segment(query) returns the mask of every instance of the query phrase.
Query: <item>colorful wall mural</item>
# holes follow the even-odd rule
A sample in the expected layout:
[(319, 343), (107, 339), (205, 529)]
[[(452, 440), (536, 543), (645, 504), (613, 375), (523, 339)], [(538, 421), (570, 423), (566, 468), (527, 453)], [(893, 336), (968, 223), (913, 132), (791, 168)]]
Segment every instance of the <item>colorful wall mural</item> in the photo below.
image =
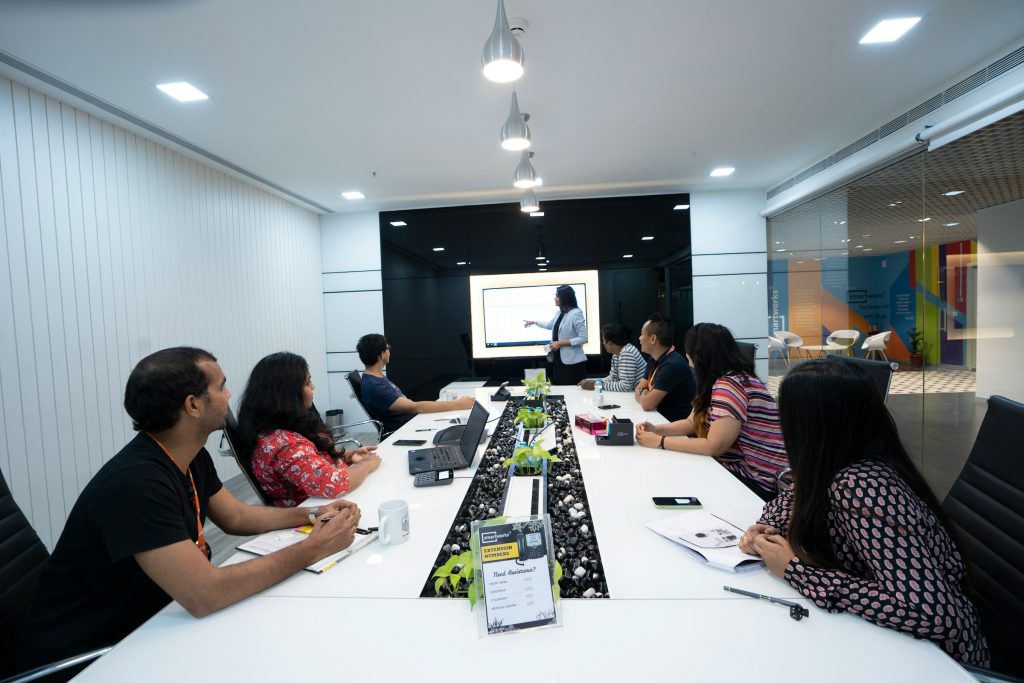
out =
[(816, 259), (804, 257), (770, 261), (769, 311), (772, 331), (785, 329), (803, 337), (805, 345), (821, 344), (833, 330), (854, 328), (862, 333), (857, 350), (865, 337), (876, 332), (892, 331), (886, 354), (894, 360), (909, 361), (908, 335), (914, 327), (925, 332), (925, 362), (961, 365), (968, 361), (963, 340), (953, 331), (966, 328), (969, 301), (968, 270), (975, 263), (977, 248), (975, 241), (964, 241), (878, 256)]

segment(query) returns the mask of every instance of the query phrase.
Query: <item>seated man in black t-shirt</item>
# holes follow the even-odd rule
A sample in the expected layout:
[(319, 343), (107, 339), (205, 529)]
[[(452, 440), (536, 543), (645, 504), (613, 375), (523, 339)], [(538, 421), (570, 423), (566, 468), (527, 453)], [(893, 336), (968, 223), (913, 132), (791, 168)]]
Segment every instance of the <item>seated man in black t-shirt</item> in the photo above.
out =
[(645, 411), (657, 410), (670, 422), (686, 418), (691, 412), (691, 404), (696, 392), (696, 385), (693, 373), (684, 357), (676, 351), (671, 342), (673, 332), (670, 318), (654, 312), (643, 326), (640, 337), (641, 350), (652, 358), (647, 377), (639, 382), (635, 390), (637, 400)]
[[(222, 486), (205, 445), (209, 434), (223, 428), (230, 395), (223, 372), (211, 354), (195, 348), (168, 348), (142, 359), (129, 376), (123, 404), (139, 434), (97, 472), (78, 498), (53, 553), (42, 571), (22, 629), (21, 666), (23, 670), (117, 642), (174, 599), (195, 617), (207, 615), (273, 585), (301, 569), (350, 545), (361, 513), (353, 503), (338, 501), (316, 508), (280, 508), (244, 505)], [(309, 523), (318, 512), (320, 521), (307, 539), (273, 554), (226, 567), (213, 566), (202, 527), (208, 517), (227, 534), (250, 535)]]

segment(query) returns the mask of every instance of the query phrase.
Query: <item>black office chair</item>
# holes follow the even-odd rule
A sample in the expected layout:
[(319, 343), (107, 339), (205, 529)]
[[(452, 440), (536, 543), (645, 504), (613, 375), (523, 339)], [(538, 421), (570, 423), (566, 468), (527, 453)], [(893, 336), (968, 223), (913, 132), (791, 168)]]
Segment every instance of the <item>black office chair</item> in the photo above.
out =
[[(14, 673), (22, 621), (37, 582), (39, 574), (50, 554), (15, 501), (0, 471), (0, 676), (8, 676)], [(39, 679), (82, 667), (109, 651), (112, 647), (105, 647), (25, 672), (3, 682), (20, 682)]]
[(969, 457), (942, 506), (957, 531), (958, 538), (970, 562), (969, 574), (973, 589), (973, 597), (990, 648), (993, 670), (1018, 677), (1024, 676), (1024, 537), (1024, 443), (1020, 439), (1021, 426), (1024, 422), (1024, 405), (999, 396), (992, 396), (988, 402), (988, 409)]
[(348, 373), (346, 377), (352, 389), (357, 400), (361, 401), (361, 376), (358, 370), (354, 370)]
[(878, 388), (884, 403), (887, 399), (893, 374), (898, 367), (898, 363), (887, 361), (873, 360), (838, 354), (828, 354), (827, 358), (834, 361), (858, 367), (865, 371), (875, 383)]
[(737, 341), (736, 343), (744, 359), (753, 364), (755, 363), (756, 356), (757, 344), (748, 342)]
[(255, 480), (253, 474), (246, 463), (242, 460), (238, 446), (240, 442), (238, 431), (238, 423), (233, 411), (228, 407), (225, 424), (222, 435), (221, 453), (225, 452), (223, 446), (226, 439), (227, 448), (247, 481), (257, 495), (262, 504), (269, 505), (269, 500), (262, 489)]

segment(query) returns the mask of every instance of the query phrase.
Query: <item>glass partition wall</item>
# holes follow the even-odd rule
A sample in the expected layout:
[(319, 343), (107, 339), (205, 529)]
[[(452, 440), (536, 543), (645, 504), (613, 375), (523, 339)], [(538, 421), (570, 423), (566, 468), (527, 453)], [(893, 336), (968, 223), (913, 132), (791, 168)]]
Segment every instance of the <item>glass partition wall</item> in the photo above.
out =
[(932, 151), (922, 151), (768, 220), (769, 280), (770, 387), (775, 392), (788, 367), (839, 348), (858, 357), (886, 358), (898, 363), (887, 402), (908, 449), (941, 499), (948, 492), (968, 455), (985, 412), (987, 397), (998, 394), (1024, 403), (1024, 115), (1018, 113)]

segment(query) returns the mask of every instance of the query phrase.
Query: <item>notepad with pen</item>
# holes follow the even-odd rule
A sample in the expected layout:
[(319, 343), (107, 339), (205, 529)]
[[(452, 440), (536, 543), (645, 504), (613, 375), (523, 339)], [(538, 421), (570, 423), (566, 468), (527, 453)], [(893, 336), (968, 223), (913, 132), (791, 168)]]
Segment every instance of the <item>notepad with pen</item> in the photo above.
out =
[(706, 511), (689, 511), (676, 515), (663, 518), (647, 523), (648, 528), (671, 541), (688, 555), (700, 563), (728, 571), (741, 572), (756, 570), (764, 567), (764, 562), (760, 558), (748, 555), (739, 550), (738, 543), (743, 531), (722, 518)]
[[(312, 530), (311, 524), (306, 526), (269, 532), (236, 547), (237, 549), (257, 555), (264, 556), (272, 553), (304, 540)], [(349, 547), (337, 553), (330, 555), (315, 563), (306, 567), (305, 570), (320, 574), (328, 570), (349, 556), (376, 540), (378, 536), (377, 531), (364, 535), (357, 535)]]

